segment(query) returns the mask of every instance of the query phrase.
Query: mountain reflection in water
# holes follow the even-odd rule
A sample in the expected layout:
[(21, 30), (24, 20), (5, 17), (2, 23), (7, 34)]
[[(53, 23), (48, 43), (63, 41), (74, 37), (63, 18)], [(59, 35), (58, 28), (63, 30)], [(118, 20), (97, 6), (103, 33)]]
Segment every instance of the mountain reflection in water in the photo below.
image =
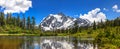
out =
[(97, 49), (97, 45), (94, 45), (92, 41), (93, 40), (80, 40), (75, 38), (69, 37), (63, 37), (49, 36), (40, 37), (38, 36), (1, 36), (0, 39), (0, 49)]

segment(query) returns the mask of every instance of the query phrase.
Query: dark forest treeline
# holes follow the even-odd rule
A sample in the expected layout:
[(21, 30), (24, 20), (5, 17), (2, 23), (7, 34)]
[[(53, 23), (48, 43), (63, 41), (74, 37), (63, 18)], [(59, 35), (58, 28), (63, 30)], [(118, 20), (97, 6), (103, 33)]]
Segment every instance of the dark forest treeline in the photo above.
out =
[(21, 19), (19, 15), (19, 13), (17, 16), (13, 17), (11, 13), (7, 13), (6, 17), (5, 14), (1, 12), (0, 15), (0, 26), (8, 25), (12, 25), (16, 26), (21, 27), (24, 29), (33, 29), (35, 26), (35, 19), (32, 15), (32, 20), (29, 15), (28, 17), (27, 18), (26, 20), (25, 15), (21, 16), (24, 18)]
[[(34, 30), (37, 28), (35, 27), (35, 19), (34, 16), (31, 17), (29, 16), (26, 18), (24, 14), (21, 17), (19, 14), (17, 16), (12, 16), (12, 14), (11, 13), (4, 14), (3, 12), (0, 12), (0, 25), (2, 28), (0, 28), (0, 30), (5, 30), (3, 32), (8, 31), (9, 32), (10, 29), (7, 28), (11, 28), (11, 31), (13, 29), (13, 32), (17, 32), (15, 30), (20, 29), (21, 31), (24, 30), (23, 33), (24, 33), (25, 30), (26, 30), (29, 32), (32, 30), (32, 32), (34, 32)], [(12, 27), (14, 27), (14, 29)], [(2, 29), (5, 28), (5, 29)], [(16, 29), (14, 30), (14, 29)], [(8, 29), (8, 30), (7, 29)], [(2, 32), (2, 31), (1, 32)]]

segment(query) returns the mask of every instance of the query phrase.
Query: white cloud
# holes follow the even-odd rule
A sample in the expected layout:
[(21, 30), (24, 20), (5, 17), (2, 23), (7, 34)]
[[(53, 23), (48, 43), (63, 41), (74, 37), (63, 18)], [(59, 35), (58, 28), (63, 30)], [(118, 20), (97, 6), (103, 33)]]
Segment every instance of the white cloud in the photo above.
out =
[(120, 12), (120, 9), (118, 9), (118, 5), (115, 5), (112, 7), (113, 11), (118, 12)]
[(20, 13), (20, 12), (24, 13), (28, 10), (29, 10), (30, 7), (32, 7), (32, 1), (28, 0), (0, 0), (0, 7), (1, 5), (2, 9), (4, 9), (4, 11), (5, 15), (7, 13)]
[(102, 12), (100, 12), (100, 8), (96, 8), (96, 9), (89, 11), (88, 14), (83, 14), (85, 15), (80, 14), (80, 18), (85, 19), (87, 19), (93, 23), (94, 21), (97, 22), (101, 22), (101, 20), (104, 21), (106, 20), (106, 15)]

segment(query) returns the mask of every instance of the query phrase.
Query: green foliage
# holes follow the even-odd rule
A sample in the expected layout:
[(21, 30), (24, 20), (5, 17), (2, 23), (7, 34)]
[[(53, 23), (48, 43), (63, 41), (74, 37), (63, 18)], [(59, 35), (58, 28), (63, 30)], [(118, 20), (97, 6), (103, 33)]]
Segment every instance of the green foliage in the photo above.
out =
[(117, 49), (117, 47), (111, 44), (105, 44), (104, 46), (99, 49)]
[(109, 28), (105, 28), (104, 31), (105, 32), (97, 32), (99, 33), (96, 37), (97, 44), (98, 42), (100, 46), (103, 46), (105, 44), (111, 44), (115, 46), (120, 47), (120, 36), (118, 31), (117, 33), (117, 28), (120, 28), (120, 27), (107, 27)]
[(0, 26), (6, 25), (5, 24), (5, 20), (4, 13), (1, 12), (0, 15)]
[(17, 26), (21, 27), (20, 26), (20, 16), (18, 14), (17, 19)]
[(35, 19), (32, 15), (32, 29), (34, 32), (35, 26)]
[(57, 36), (57, 34), (56, 33), (52, 33), (48, 32), (46, 33), (41, 33), (40, 36)]
[(27, 21), (27, 29), (30, 29), (30, 24), (31, 26), (30, 20), (31, 22), (30, 17), (31, 16), (28, 16)]
[(23, 15), (22, 24), (22, 28), (25, 29), (26, 27), (26, 20), (25, 15)]
[[(26, 34), (36, 34), (34, 33), (40, 34), (40, 30), (39, 29), (35, 27), (35, 19), (36, 18), (32, 17), (32, 22), (30, 16), (28, 16), (27, 21), (24, 14), (22, 19), (21, 20), (19, 13), (18, 15), (13, 17), (11, 13), (7, 13), (6, 16), (4, 13), (0, 12), (0, 33), (5, 34), (17, 34), (21, 33)], [(27, 22), (27, 23), (26, 24), (26, 22)], [(38, 30), (39, 30), (39, 31), (38, 32)]]

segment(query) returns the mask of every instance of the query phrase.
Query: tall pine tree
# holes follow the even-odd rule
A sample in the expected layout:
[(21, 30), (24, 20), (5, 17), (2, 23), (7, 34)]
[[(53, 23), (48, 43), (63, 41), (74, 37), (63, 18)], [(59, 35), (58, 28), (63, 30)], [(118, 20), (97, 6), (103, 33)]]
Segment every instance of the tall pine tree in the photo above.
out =
[(35, 27), (35, 19), (33, 15), (32, 17), (32, 28), (34, 31)]
[(22, 24), (22, 28), (25, 29), (26, 27), (26, 21), (24, 13), (23, 15)]
[(30, 29), (31, 25), (30, 27), (31, 23), (30, 16), (28, 16), (27, 19), (27, 29)]
[(11, 25), (12, 21), (11, 22), (12, 14), (11, 13), (7, 13), (7, 17), (6, 22), (8, 25)]
[(94, 21), (93, 25), (93, 29), (96, 30), (96, 22)]
[(20, 26), (20, 16), (18, 14), (17, 19), (17, 26), (21, 27)]
[(1, 26), (5, 25), (5, 18), (4, 13), (1, 12), (0, 15), (0, 24)]

